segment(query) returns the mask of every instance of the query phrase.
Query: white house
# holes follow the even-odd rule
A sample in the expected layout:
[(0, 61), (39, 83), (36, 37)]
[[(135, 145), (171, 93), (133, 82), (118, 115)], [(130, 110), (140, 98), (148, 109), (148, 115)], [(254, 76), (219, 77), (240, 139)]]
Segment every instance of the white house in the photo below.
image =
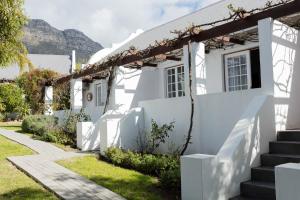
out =
[[(285, 173), (292, 177), (299, 176), (300, 165), (276, 167), (276, 183), (274, 179), (274, 165), (300, 161), (300, 153), (280, 152), (281, 145), (291, 145), (287, 142), (275, 143), (275, 149), (269, 148), (269, 142), (276, 140), (277, 131), (300, 128), (300, 67), (299, 20), (300, 4), (298, 0), (285, 2), (269, 9), (273, 11), (266, 12), (256, 21), (246, 15), (240, 18), (241, 22), (253, 25), (220, 37), (215, 37), (199, 42), (191, 41), (162, 58), (158, 56), (148, 62), (143, 61), (144, 66), (140, 69), (119, 66), (115, 68), (115, 77), (110, 84), (108, 79), (98, 75), (88, 79), (84, 78), (72, 80), (72, 106), (75, 111), (82, 108), (92, 117), (92, 122), (78, 124), (79, 145), (83, 150), (100, 149), (102, 153), (109, 147), (114, 146), (130, 149), (136, 149), (138, 135), (151, 129), (151, 118), (161, 124), (175, 121), (175, 128), (168, 142), (159, 151), (169, 152), (184, 145), (191, 125), (191, 143), (181, 160), (182, 188), (182, 198), (186, 200), (201, 199), (205, 200), (228, 199), (238, 195), (255, 199), (275, 199), (275, 187), (278, 199), (298, 199), (297, 189), (290, 189), (300, 184), (300, 179), (283, 179)], [(241, 7), (248, 11), (258, 8), (265, 8), (267, 0), (224, 0), (145, 32), (139, 31), (121, 44), (97, 53), (89, 62), (90, 66), (96, 63), (100, 63), (109, 57), (128, 49), (133, 46), (140, 50), (165, 38), (174, 38), (173, 30), (183, 30), (192, 24), (198, 25), (213, 22), (229, 16), (228, 5), (232, 4), (235, 8)], [(231, 25), (226, 21), (222, 21), (214, 26)], [(266, 180), (254, 178), (255, 172), (257, 177), (266, 177)], [(296, 148), (300, 148), (300, 143), (294, 141)], [(273, 1), (272, 5), (282, 1)], [(252, 178), (251, 182), (243, 182)], [(192, 100), (194, 103), (192, 115)], [(274, 154), (263, 154), (270, 152)]]

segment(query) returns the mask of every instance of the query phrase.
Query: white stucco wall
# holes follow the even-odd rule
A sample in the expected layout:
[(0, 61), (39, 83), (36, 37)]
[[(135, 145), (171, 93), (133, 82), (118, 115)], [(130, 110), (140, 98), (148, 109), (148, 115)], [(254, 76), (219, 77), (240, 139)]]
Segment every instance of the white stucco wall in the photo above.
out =
[[(239, 194), (240, 183), (249, 179), (251, 167), (259, 165), (260, 159), (260, 154), (268, 151), (268, 141), (275, 139), (275, 131), (274, 118), (272, 118), (273, 100), (271, 96), (262, 95), (253, 97), (244, 107), (242, 114), (225, 141), (221, 148), (215, 156), (212, 156), (200, 154), (184, 156), (181, 158), (182, 184), (182, 200), (226, 200)], [(268, 131), (272, 131), (273, 135)]]
[[(90, 115), (92, 121), (95, 122), (102, 116), (104, 110), (104, 106), (97, 106), (96, 101), (97, 97), (96, 96), (96, 85), (101, 84), (103, 84), (102, 96), (103, 96), (105, 102), (106, 98), (106, 93), (107, 89), (106, 80), (97, 80), (92, 83), (86, 84), (88, 83), (83, 83), (83, 108), (84, 108), (86, 113)], [(88, 101), (87, 98), (87, 94), (89, 93), (93, 94), (91, 95), (93, 96), (91, 101)]]
[(291, 129), (300, 128), (300, 110), (299, 106), (300, 98), (300, 68), (299, 70), (300, 62), (300, 50), (299, 31), (281, 23), (282, 22), (274, 21), (273, 26), (272, 48), (273, 62), (274, 95), (275, 101), (275, 110), (276, 114), (277, 130)]

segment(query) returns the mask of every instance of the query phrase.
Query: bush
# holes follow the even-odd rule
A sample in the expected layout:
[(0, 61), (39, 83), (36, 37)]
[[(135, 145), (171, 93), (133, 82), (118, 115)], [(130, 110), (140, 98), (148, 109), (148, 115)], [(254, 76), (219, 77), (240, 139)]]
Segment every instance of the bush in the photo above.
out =
[(79, 113), (72, 113), (72, 111), (68, 112), (64, 120), (62, 128), (64, 133), (70, 138), (72, 138), (73, 141), (72, 142), (75, 146), (76, 142), (76, 130), (77, 122), (84, 122), (89, 121), (91, 120), (89, 115), (85, 114), (84, 110), (82, 108)]
[(12, 84), (0, 84), (0, 112), (8, 113), (9, 114), (13, 113), (16, 115), (17, 112), (19, 114), (17, 115), (23, 116), (29, 113), (29, 109), (27, 109), (28, 107), (25, 102), (25, 100), (23, 97), (24, 95), (22, 89), (17, 86), (18, 85)]
[(39, 136), (43, 136), (44, 134), (50, 130), (52, 130), (56, 127), (58, 119), (52, 116), (38, 115), (32, 115), (30, 116), (25, 117), (22, 123), (22, 131), (34, 134)]
[(0, 122), (1, 122), (5, 121), (6, 117), (5, 118), (5, 114), (1, 113), (0, 114)]
[(166, 189), (170, 188), (174, 189), (178, 191), (180, 191), (181, 185), (180, 169), (180, 165), (176, 162), (176, 164), (174, 163), (170, 165), (168, 169), (161, 171), (160, 178), (160, 180), (159, 178), (162, 187)]
[(75, 146), (76, 144), (76, 123), (83, 120), (89, 120), (89, 117), (82, 112), (75, 114), (69, 114), (67, 118), (62, 126), (58, 125), (58, 120), (55, 116), (36, 115), (26, 116), (22, 123), (22, 131), (25, 132), (34, 134), (34, 137), (43, 141), (59, 143), (61, 144)]
[(140, 172), (146, 174), (158, 177), (162, 187), (168, 189), (173, 189), (177, 191), (180, 190), (180, 166), (179, 157), (175, 156), (160, 155), (144, 154), (137, 153), (130, 151), (125, 151), (118, 148), (108, 148), (105, 154), (105, 159), (115, 165), (130, 169), (132, 169)]

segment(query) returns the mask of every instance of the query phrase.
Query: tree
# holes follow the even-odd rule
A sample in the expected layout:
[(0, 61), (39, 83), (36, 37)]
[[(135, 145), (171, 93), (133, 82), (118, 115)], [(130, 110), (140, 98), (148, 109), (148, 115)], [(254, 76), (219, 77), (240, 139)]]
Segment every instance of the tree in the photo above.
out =
[[(24, 90), (26, 101), (29, 105), (33, 114), (42, 114), (44, 110), (44, 88), (42, 83), (47, 80), (59, 77), (61, 75), (56, 72), (49, 70), (34, 69), (29, 72), (24, 73), (17, 78), (17, 84)], [(54, 110), (68, 109), (70, 106), (70, 94), (69, 89), (70, 87), (68, 83), (59, 85), (54, 88)]]
[(27, 64), (31, 69), (32, 65), (27, 57), (27, 51), (25, 47), (22, 42), (23, 34), (23, 27), (27, 22), (27, 18), (24, 13), (23, 7), (24, 1), (22, 0), (1, 0), (0, 3), (0, 67), (4, 67), (13, 63), (18, 63), (20, 68), (23, 69)]
[(1, 103), (3, 106), (2, 108), (5, 113), (18, 113), (23, 114), (23, 107), (26, 107), (25, 101), (23, 97), (24, 95), (22, 89), (17, 86), (18, 85), (12, 84), (1, 84), (0, 87), (0, 95)]

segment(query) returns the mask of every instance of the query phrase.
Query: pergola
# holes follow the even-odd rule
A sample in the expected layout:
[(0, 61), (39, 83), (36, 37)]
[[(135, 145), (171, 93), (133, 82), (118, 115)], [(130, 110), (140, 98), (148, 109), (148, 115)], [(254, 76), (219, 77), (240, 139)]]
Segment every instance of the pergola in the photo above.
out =
[[(175, 31), (178, 37), (168, 40), (164, 40), (156, 43), (143, 50), (139, 50), (132, 48), (109, 57), (95, 64), (87, 66), (86, 68), (72, 74), (48, 81), (45, 85), (54, 85), (63, 83), (73, 79), (77, 79), (81, 78), (87, 81), (91, 81), (94, 79), (103, 79), (109, 76), (111, 71), (114, 67), (121, 66), (131, 68), (139, 69), (143, 67), (157, 67), (157, 63), (166, 60), (172, 60), (179, 61), (183, 46), (193, 42), (203, 42), (207, 45), (206, 54), (211, 49), (223, 47), (227, 45), (237, 44), (242, 45), (247, 41), (257, 41), (257, 30), (253, 29), (257, 26), (259, 20), (267, 18), (279, 19), (281, 21), (293, 27), (299, 28), (300, 16), (298, 15), (300, 11), (300, 0), (289, 0), (283, 1), (283, 0), (278, 3), (274, 4), (269, 3), (263, 8), (247, 11), (240, 9), (236, 11), (229, 18), (210, 23), (191, 27), (184, 31)], [(209, 26), (206, 30), (202, 28)]]

